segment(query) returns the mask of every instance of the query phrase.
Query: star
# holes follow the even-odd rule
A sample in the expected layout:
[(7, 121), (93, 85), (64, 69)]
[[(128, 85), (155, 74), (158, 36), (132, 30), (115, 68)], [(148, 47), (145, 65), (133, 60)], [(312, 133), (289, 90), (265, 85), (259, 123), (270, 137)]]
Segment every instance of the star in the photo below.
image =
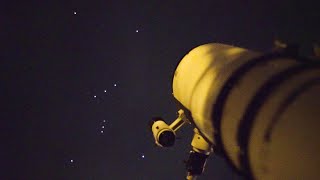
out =
[(76, 15), (77, 13), (78, 12), (74, 11), (73, 14)]
[(96, 98), (98, 96), (94, 95), (93, 97)]
[(74, 161), (75, 160), (71, 159), (70, 162), (73, 163)]
[(134, 32), (138, 33), (140, 31), (138, 29)]
[(118, 85), (115, 83), (114, 86), (115, 87)]
[(105, 127), (106, 126), (102, 126), (103, 130)]
[(143, 155), (142, 153), (141, 158), (143, 158), (144, 160), (145, 156), (144, 153)]
[(106, 122), (106, 120), (103, 120), (103, 122)]
[(101, 134), (105, 133), (103, 132), (105, 131), (101, 130)]
[(108, 90), (104, 90), (105, 94), (107, 91)]

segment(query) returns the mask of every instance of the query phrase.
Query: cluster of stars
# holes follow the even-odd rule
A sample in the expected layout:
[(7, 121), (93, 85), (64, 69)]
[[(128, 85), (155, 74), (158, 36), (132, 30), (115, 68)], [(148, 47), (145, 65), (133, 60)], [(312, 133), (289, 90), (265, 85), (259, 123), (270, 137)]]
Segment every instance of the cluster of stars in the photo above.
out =
[[(100, 126), (99, 130), (100, 134), (104, 134), (105, 133), (106, 123), (107, 125), (107, 121), (108, 120), (104, 119), (103, 119), (101, 124), (100, 122)], [(99, 100), (99, 95), (97, 94), (93, 94), (92, 97), (97, 100)], [(145, 159), (145, 155), (144, 153), (140, 153), (139, 157), (141, 158), (139, 159)], [(74, 159), (70, 159), (67, 161), (71, 164), (75, 163), (74, 162)], [(72, 15), (78, 15), (78, 12), (76, 11), (71, 12), (74, 14)], [(135, 33), (139, 33), (140, 31), (139, 29), (135, 29)], [(119, 84), (115, 83), (114, 82), (113, 87), (117, 87), (118, 85)], [(103, 93), (107, 93), (108, 91), (109, 90), (105, 89), (104, 88)]]
[[(99, 97), (96, 95), (91, 96), (95, 99)], [(114, 83), (113, 86), (116, 87), (119, 85), (116, 83)], [(105, 93), (107, 93), (107, 90), (105, 89), (102, 91)]]
[(103, 134), (104, 132), (106, 120), (103, 120), (103, 125), (101, 127), (100, 133)]
[[(91, 97), (98, 103), (104, 100), (103, 99), (103, 98), (101, 94), (97, 93), (94, 94), (93, 93)], [(104, 119), (100, 125), (99, 132), (100, 134), (104, 134), (105, 133), (106, 123), (107, 121)], [(111, 95), (107, 89), (104, 89), (103, 92), (103, 94), (107, 94), (107, 93)], [(116, 87), (119, 85), (116, 83), (115, 83), (111, 86)]]

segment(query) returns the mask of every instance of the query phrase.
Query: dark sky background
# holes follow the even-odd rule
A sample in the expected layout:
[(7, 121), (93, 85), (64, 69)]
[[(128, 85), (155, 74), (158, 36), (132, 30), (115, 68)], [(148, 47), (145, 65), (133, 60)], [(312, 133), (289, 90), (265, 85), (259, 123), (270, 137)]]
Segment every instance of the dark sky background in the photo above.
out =
[[(310, 1), (254, 1), (250, 2), (242, 1), (133, 1), (85, 0), (63, 1), (40, 0), (36, 1), (0, 1), (0, 35), (1, 57), (0, 76), (1, 84), (0, 97), (2, 106), (1, 113), (0, 179), (20, 180), (93, 180), (116, 179), (145, 180), (183, 179), (185, 175), (183, 160), (188, 157), (192, 132), (192, 127), (184, 127), (179, 133), (180, 139), (172, 149), (165, 150), (155, 147), (148, 122), (153, 116), (163, 116), (169, 123), (175, 119), (177, 109), (171, 95), (173, 73), (177, 64), (187, 52), (196, 46), (211, 42), (225, 43), (260, 51), (268, 51), (272, 48), (274, 39), (278, 38), (287, 42), (296, 42), (301, 44), (303, 53), (309, 53), (312, 45), (320, 40), (319, 16), (319, 5)], [(200, 179), (243, 179), (232, 171), (223, 158), (212, 156), (208, 161), (205, 173)]]

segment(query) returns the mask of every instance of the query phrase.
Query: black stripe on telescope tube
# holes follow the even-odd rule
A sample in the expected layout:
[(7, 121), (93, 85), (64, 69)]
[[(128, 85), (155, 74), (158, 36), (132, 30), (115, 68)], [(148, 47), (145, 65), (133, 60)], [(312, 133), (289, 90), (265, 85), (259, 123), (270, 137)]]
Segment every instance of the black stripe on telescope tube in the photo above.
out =
[(214, 134), (217, 151), (225, 157), (227, 161), (235, 171), (241, 174), (248, 175), (248, 178), (250, 178), (250, 173), (248, 173), (246, 169), (237, 169), (228, 156), (223, 146), (221, 135), (221, 121), (223, 109), (227, 98), (232, 89), (233, 89), (246, 73), (256, 66), (262, 63), (269, 62), (267, 61), (281, 60), (285, 58), (291, 58), (294, 60), (305, 62), (306, 60), (299, 58), (292, 57), (289, 55), (285, 53), (275, 51), (277, 52), (273, 52), (265, 54), (256, 58), (254, 58), (241, 65), (229, 78), (224, 84), (220, 92), (217, 97), (216, 101), (213, 106), (213, 110), (211, 115), (213, 123), (215, 130), (215, 134)]
[(266, 100), (270, 97), (270, 95), (278, 89), (281, 84), (293, 77), (308, 70), (318, 68), (320, 67), (312, 63), (311, 63), (309, 64), (299, 64), (295, 66), (289, 68), (273, 76), (265, 83), (262, 86), (256, 93), (247, 107), (240, 122), (237, 135), (237, 140), (241, 150), (240, 158), (241, 168), (247, 171), (248, 169), (249, 176), (253, 177), (252, 170), (250, 166), (249, 157), (248, 147), (252, 128), (257, 114)]
[(272, 117), (269, 124), (267, 129), (265, 132), (264, 137), (264, 141), (266, 142), (270, 142), (272, 133), (275, 126), (279, 121), (282, 114), (285, 112), (289, 105), (293, 103), (296, 99), (297, 98), (306, 91), (313, 87), (313, 86), (318, 85), (320, 84), (320, 79), (318, 76), (307, 81), (301, 85), (297, 88), (292, 91), (287, 97), (279, 106), (279, 108)]

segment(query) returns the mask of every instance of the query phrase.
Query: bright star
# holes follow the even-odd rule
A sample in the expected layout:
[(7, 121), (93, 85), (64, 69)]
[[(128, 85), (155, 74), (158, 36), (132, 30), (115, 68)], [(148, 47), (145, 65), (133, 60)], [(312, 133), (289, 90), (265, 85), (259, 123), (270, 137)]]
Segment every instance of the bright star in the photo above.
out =
[(78, 12), (74, 11), (74, 15), (78, 14), (76, 13)]
[(101, 132), (102, 133), (104, 133), (103, 129)]
[(94, 95), (93, 97), (96, 98), (98, 96)]
[(70, 162), (73, 163), (74, 161), (75, 160), (71, 159)]
[(140, 157), (145, 158), (145, 156), (143, 155)]
[(104, 90), (105, 94), (107, 91), (108, 90)]
[(115, 83), (114, 86), (115, 87), (118, 85)]
[(102, 128), (105, 128), (105, 126), (102, 126)]
[(140, 31), (138, 30), (134, 31), (137, 33)]

